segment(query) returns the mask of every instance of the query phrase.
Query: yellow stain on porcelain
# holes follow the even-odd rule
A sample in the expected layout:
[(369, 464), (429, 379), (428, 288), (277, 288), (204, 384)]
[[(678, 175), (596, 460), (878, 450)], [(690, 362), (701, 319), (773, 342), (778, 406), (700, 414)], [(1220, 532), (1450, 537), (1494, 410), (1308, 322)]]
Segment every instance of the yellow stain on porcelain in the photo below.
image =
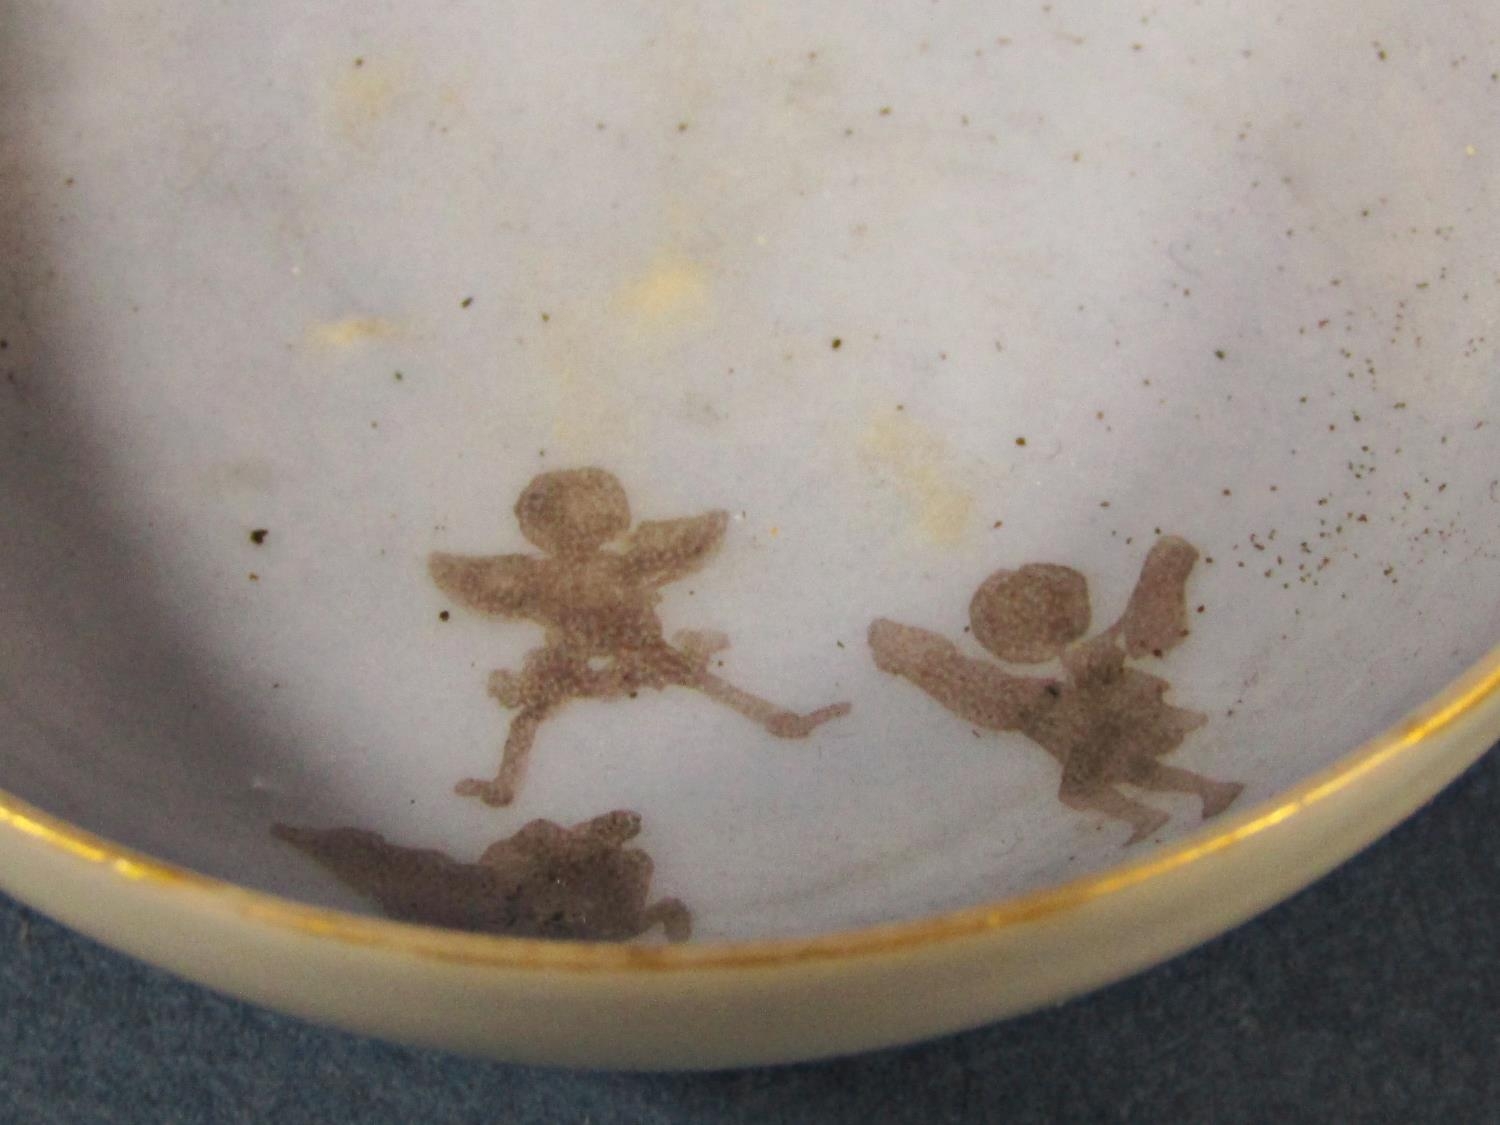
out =
[(677, 250), (663, 250), (650, 259), (644, 269), (563, 304), (551, 306), (533, 335), (540, 345), (540, 357), (555, 394), (552, 444), (574, 455), (598, 458), (633, 445), (643, 423), (639, 387), (649, 386), (661, 392), (668, 382), (690, 376), (692, 370), (673, 360), (673, 350), (708, 327), (713, 322), (714, 294), (710, 270), (703, 262)]
[(937, 434), (900, 411), (884, 410), (875, 413), (858, 443), (862, 461), (871, 473), (896, 485), (911, 513), (911, 527), (924, 539), (937, 546), (959, 545), (970, 527), (974, 502), (971, 493), (956, 481), (945, 441)]
[(343, 351), (365, 343), (393, 338), (400, 334), (400, 328), (393, 322), (382, 317), (360, 316), (351, 316), (344, 318), (310, 324), (304, 334), (307, 346), (319, 351)]
[(406, 86), (404, 68), (393, 59), (358, 57), (350, 64), (342, 64), (328, 91), (327, 112), (330, 127), (346, 140), (358, 143), (367, 142), (373, 129), (389, 114)]
[(704, 327), (711, 320), (712, 288), (708, 273), (701, 263), (679, 253), (665, 253), (657, 257), (644, 272), (618, 287), (609, 301), (610, 310), (630, 335), (638, 340), (651, 340)]

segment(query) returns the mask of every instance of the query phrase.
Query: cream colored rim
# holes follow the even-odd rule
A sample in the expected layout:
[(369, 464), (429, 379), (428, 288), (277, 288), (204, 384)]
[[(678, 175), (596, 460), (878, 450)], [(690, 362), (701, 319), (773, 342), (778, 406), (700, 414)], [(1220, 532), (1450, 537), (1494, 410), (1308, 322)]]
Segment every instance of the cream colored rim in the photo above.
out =
[(1443, 738), (1457, 723), (1491, 700), (1500, 700), (1500, 651), (1499, 647), (1416, 713), (1307, 781), (1229, 822), (1136, 861), (1054, 887), (1006, 900), (923, 919), (801, 939), (674, 946), (636, 946), (495, 937), (406, 924), (305, 905), (267, 893), (253, 891), (146, 856), (51, 816), (0, 789), (0, 827), (80, 860), (107, 868), (122, 884), (149, 884), (197, 897), (201, 905), (255, 923), (341, 943), (373, 947), (418, 958), (508, 969), (580, 972), (665, 971), (717, 968), (771, 967), (814, 960), (838, 960), (891, 953), (998, 930), (1075, 909), (1241, 845), (1382, 770), (1400, 756)]

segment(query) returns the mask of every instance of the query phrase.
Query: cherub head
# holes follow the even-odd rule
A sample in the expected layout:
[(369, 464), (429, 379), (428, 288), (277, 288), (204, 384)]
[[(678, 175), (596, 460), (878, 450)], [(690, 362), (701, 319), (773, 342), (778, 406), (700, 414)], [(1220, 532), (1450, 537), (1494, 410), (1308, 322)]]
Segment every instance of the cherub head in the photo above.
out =
[(1083, 637), (1088, 630), (1091, 614), (1086, 580), (1077, 570), (1054, 564), (1030, 564), (1014, 571), (1000, 569), (984, 581), (970, 602), (971, 633), (979, 643), (1000, 659), (1017, 664), (1042, 663), (1059, 657), (1068, 646)]
[(612, 474), (596, 468), (582, 468), (543, 473), (534, 478), (521, 494), (515, 506), (515, 513), (523, 535), (533, 544), (547, 553), (560, 556), (588, 555), (625, 533), (630, 528), (631, 518), (627, 496), (619, 481)]

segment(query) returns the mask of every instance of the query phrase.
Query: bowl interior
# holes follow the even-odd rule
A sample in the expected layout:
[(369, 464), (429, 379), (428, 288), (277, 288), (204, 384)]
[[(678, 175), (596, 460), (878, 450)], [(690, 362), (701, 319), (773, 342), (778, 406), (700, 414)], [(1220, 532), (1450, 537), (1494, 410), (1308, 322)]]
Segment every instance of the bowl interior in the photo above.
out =
[[(269, 0), (236, 9), (168, 1), (105, 16), (38, 3), (5, 4), (0, 134), (0, 483), (9, 534), (0, 556), (0, 787), (87, 828), (188, 867), (308, 901), (486, 930), (571, 937), (736, 939), (824, 932), (992, 901), (1108, 866), (1276, 794), (1400, 719), (1493, 645), (1500, 613), (1495, 162), (1500, 146), (1495, 7), (1339, 0), (1305, 7), (907, 6), (455, 2), (441, 9)], [(494, 785), (506, 737), (526, 768)]]

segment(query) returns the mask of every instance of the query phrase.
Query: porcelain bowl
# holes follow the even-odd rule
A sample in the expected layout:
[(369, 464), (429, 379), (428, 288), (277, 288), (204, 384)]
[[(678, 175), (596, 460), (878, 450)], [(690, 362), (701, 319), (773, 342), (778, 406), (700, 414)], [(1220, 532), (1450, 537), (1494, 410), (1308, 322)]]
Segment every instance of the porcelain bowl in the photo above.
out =
[(937, 1035), (1081, 993), (1208, 938), (1303, 886), (1417, 808), (1500, 734), (1500, 221), (1496, 8), (1339, 0), (1300, 8), (673, 4), (213, 5), (167, 0), (111, 12), (30, 1), (6, 4), (0, 170), (0, 887), (96, 938), (227, 992), (355, 1030), (525, 1061), (621, 1067), (713, 1066), (806, 1058)]

